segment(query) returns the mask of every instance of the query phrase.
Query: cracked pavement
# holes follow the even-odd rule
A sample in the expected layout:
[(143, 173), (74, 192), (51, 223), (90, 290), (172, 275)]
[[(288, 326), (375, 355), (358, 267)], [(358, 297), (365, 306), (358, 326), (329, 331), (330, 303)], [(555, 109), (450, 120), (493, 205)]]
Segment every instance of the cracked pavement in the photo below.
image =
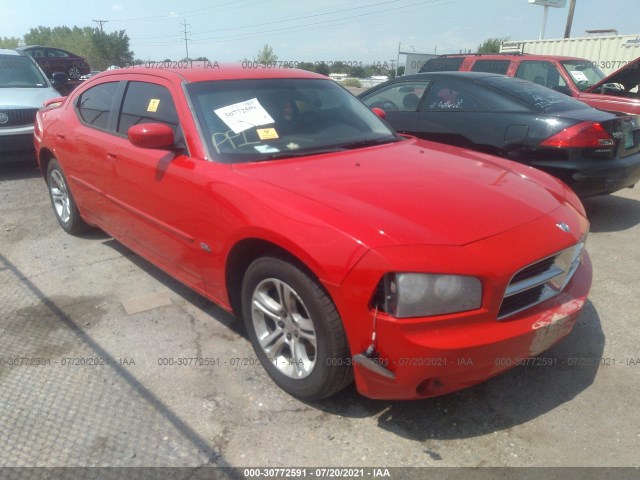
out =
[[(592, 225), (588, 246), (594, 265), (594, 282), (589, 302), (571, 336), (542, 356), (556, 359), (556, 366), (521, 366), (484, 384), (443, 397), (413, 402), (374, 401), (358, 396), (352, 387), (322, 403), (305, 403), (288, 396), (274, 385), (257, 362), (240, 323), (209, 301), (192, 292), (98, 230), (81, 237), (67, 236), (57, 225), (50, 206), (45, 185), (33, 166), (2, 166), (0, 176), (0, 357), (39, 359), (45, 364), (0, 365), (0, 467), (47, 466), (185, 467), (400, 466), (625, 466), (640, 467), (640, 332), (638, 328), (640, 254), (637, 241), (640, 230), (640, 188), (585, 201)], [(180, 359), (202, 358), (202, 364), (179, 365)], [(137, 313), (127, 313), (126, 304), (138, 307)], [(586, 359), (579, 365), (567, 365), (574, 358)]]

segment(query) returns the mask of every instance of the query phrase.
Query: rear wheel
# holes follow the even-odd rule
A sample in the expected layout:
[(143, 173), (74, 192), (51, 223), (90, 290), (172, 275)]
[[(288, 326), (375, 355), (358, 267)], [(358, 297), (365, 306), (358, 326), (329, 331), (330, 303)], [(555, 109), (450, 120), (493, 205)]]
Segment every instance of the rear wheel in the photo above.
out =
[(347, 386), (352, 380), (347, 342), (341, 320), (333, 303), (317, 281), (308, 274), (303, 267), (276, 257), (261, 257), (254, 261), (246, 272), (242, 289), (242, 312), (247, 333), (257, 356), (272, 379), (283, 389), (294, 396), (309, 400), (318, 400), (332, 395)]
[(67, 74), (70, 79), (74, 80), (78, 80), (82, 75), (82, 73), (80, 69), (76, 66), (73, 66), (68, 69)]
[(82, 219), (79, 214), (76, 204), (69, 189), (67, 180), (59, 164), (56, 159), (51, 159), (48, 166), (47, 173), (47, 183), (53, 209), (59, 224), (67, 233), (74, 234), (78, 234), (87, 230), (88, 226)]

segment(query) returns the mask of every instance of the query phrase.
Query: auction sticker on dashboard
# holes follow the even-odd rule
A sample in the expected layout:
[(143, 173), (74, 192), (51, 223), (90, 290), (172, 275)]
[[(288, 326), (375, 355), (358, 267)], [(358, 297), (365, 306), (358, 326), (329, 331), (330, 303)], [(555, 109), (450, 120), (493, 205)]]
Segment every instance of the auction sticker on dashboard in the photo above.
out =
[(236, 134), (253, 127), (274, 123), (272, 118), (259, 102), (256, 97), (249, 100), (219, 108), (214, 110), (214, 113)]
[(264, 128), (262, 129), (257, 129), (256, 131), (258, 135), (258, 136), (261, 140), (265, 140), (278, 139), (279, 137), (277, 131), (273, 128)]

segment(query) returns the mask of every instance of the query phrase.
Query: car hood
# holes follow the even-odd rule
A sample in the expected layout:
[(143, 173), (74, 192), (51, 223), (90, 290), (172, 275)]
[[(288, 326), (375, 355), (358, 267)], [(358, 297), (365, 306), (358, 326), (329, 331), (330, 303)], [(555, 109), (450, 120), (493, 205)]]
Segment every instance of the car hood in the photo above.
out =
[[(238, 164), (234, 167), (237, 172), (325, 205), (352, 220), (353, 232), (347, 232), (371, 247), (395, 244), (417, 244), (462, 245), (503, 232), (532, 221), (555, 210), (565, 201), (563, 184), (549, 176), (512, 162), (446, 145), (410, 139), (401, 142), (343, 152), (248, 164)], [(359, 238), (366, 230), (372, 234), (369, 238)], [(296, 202), (295, 196), (287, 200)], [(526, 176), (530, 170), (533, 178)]]
[(627, 91), (640, 83), (640, 57), (638, 57), (613, 73), (606, 77), (598, 83), (584, 91), (590, 93), (592, 93), (603, 85), (610, 83), (618, 83), (623, 85)]
[(44, 101), (55, 97), (59, 97), (60, 95), (57, 91), (49, 87), (44, 88), (0, 88), (0, 108), (42, 108)]

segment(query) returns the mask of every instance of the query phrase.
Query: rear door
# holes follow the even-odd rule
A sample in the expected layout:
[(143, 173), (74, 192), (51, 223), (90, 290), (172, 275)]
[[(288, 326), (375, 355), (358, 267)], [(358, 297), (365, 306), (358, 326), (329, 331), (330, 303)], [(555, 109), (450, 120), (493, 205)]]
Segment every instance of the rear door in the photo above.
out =
[(531, 114), (525, 108), (506, 101), (489, 90), (479, 87), (472, 82), (459, 82), (449, 79), (439, 79), (433, 82), (422, 103), (418, 119), (417, 136), (424, 139), (490, 153), (507, 155), (523, 146), (528, 137), (531, 120)]

